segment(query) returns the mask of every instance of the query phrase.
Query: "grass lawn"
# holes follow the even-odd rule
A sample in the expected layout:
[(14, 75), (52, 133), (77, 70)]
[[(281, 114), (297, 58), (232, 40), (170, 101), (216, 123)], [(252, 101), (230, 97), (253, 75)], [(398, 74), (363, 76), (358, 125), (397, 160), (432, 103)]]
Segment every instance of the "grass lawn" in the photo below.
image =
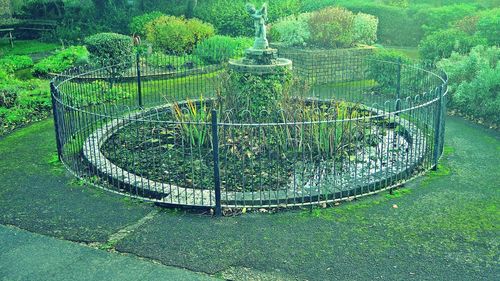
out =
[(418, 47), (409, 47), (391, 46), (387, 46), (384, 48), (388, 49), (393, 50), (400, 52), (404, 54), (413, 60), (417, 61), (418, 60), (420, 59), (420, 55), (419, 52)]
[(27, 55), (46, 52), (53, 51), (61, 47), (59, 44), (51, 43), (46, 43), (37, 41), (29, 40), (15, 40), (14, 43), (14, 48), (11, 48), (10, 42), (4, 41), (0, 41), (0, 55)]

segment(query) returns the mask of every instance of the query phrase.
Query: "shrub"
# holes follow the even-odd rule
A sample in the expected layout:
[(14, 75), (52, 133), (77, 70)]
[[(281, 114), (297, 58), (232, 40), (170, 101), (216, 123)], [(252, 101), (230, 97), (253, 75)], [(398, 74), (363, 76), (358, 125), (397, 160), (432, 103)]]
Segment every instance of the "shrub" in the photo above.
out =
[(497, 67), (493, 69), (490, 68), (481, 70), (471, 82), (463, 82), (459, 85), (454, 97), (455, 105), (464, 113), (472, 115), (478, 118), (482, 118), (492, 123), (496, 124), (500, 124), (500, 97), (499, 93), (500, 85), (500, 68)]
[(500, 9), (495, 9), (487, 13), (478, 20), (477, 25), (477, 29), (478, 35), (487, 39), (490, 45), (495, 45), (500, 46)]
[(309, 24), (311, 35), (311, 42), (319, 47), (331, 48), (331, 47), (335, 48), (350, 47), (353, 43), (353, 34), (354, 14), (344, 8), (330, 7), (331, 8), (326, 8), (319, 11), (313, 12), (309, 20)]
[(38, 119), (42, 117), (46, 117), (50, 111), (51, 105), (49, 86), (46, 80), (33, 79), (28, 81), (21, 81), (16, 79), (10, 78), (9, 81), (0, 81), (0, 134), (6, 131), (16, 127), (17, 124), (32, 120)]
[(446, 29), (431, 34), (422, 40), (419, 46), (419, 51), (423, 60), (428, 64), (432, 64), (443, 58), (449, 57), (454, 51), (462, 54), (468, 53), (472, 47), (484, 43), (485, 39), (469, 35), (462, 31), (455, 29)]
[(480, 17), (477, 15), (473, 15), (471, 16), (467, 16), (462, 19), (455, 22), (453, 26), (455, 28), (470, 35), (472, 35), (476, 33), (477, 29), (477, 22), (479, 21)]
[(0, 68), (7, 72), (8, 73), (12, 73), (18, 70), (27, 68), (32, 66), (33, 64), (31, 57), (24, 55), (11, 55), (0, 58)]
[(274, 40), (282, 42), (285, 46), (302, 46), (306, 45), (309, 41), (311, 34), (309, 27), (308, 22), (310, 18), (311, 14), (307, 13), (304, 13), (297, 16), (294, 15), (283, 18), (273, 24), (272, 23), (271, 35)]
[(231, 58), (243, 57), (245, 49), (252, 47), (253, 40), (249, 38), (239, 37), (235, 38), (226, 36), (217, 35), (217, 36), (212, 37), (205, 40), (196, 46), (194, 54), (201, 59), (207, 64), (218, 64), (223, 62), (227, 62)]
[[(194, 16), (212, 24), (220, 34), (232, 36), (251, 36), (254, 34), (254, 30), (252, 20), (247, 13), (245, 6), (246, 0), (206, 0), (202, 1), (199, 1)], [(272, 0), (269, 6), (269, 22), (275, 22), (280, 18), (299, 13), (300, 9), (300, 0)], [(258, 6), (265, 1), (262, 0), (253, 2)]]
[(87, 37), (84, 41), (91, 56), (91, 60), (101, 66), (118, 66), (108, 70), (114, 74), (128, 68), (127, 63), (131, 60), (133, 48), (132, 40), (129, 36), (113, 33), (100, 33)]
[(426, 8), (422, 8), (417, 11), (415, 15), (415, 20), (417, 24), (421, 26), (422, 29), (426, 35), (437, 31), (442, 29), (446, 29), (450, 27), (455, 22), (461, 19), (474, 13), (477, 9), (475, 5), (458, 4), (456, 5), (451, 5), (447, 6)]
[(162, 16), (166, 16), (162, 13), (157, 11), (155, 11), (134, 17), (129, 25), (130, 32), (133, 34), (137, 34), (142, 36), (146, 35), (146, 28), (145, 28), (148, 23)]
[(499, 94), (500, 84), (500, 70), (499, 66), (500, 54), (500, 48), (496, 47), (475, 46), (468, 54), (461, 54), (454, 52), (450, 58), (441, 60), (437, 65), (447, 72), (449, 80), (449, 90), (451, 95), (451, 99), (450, 103), (451, 107), (457, 109), (462, 112), (497, 124), (500, 123), (500, 98)]
[(45, 76), (51, 73), (60, 73), (76, 65), (79, 65), (87, 63), (89, 54), (86, 48), (82, 46), (73, 46), (66, 49), (57, 52), (53, 55), (45, 58), (40, 61), (34, 65), (32, 72), (36, 76)]
[(302, 0), (302, 11), (308, 12), (320, 9), (328, 6), (339, 5), (348, 9), (356, 13), (360, 12), (376, 16), (379, 20), (379, 25), (377, 33), (377, 37), (379, 41), (386, 45), (409, 46), (416, 46), (422, 37), (422, 31), (420, 25), (414, 23), (413, 17), (408, 9), (398, 5), (387, 5), (375, 3), (367, 3), (366, 1), (344, 0)]
[(17, 86), (13, 85), (7, 85), (3, 84), (1, 85), (0, 86), (0, 106), (2, 107), (9, 108), (13, 107), (16, 103), (19, 90)]
[(162, 16), (146, 24), (146, 39), (156, 47), (169, 54), (180, 54), (192, 51), (195, 45), (199, 42), (215, 34), (213, 26), (196, 19), (191, 19), (187, 20), (183, 18), (171, 16)]
[(409, 64), (412, 62), (408, 57), (401, 53), (396, 51), (384, 49), (377, 49), (375, 53), (372, 55), (371, 60), (366, 71), (369, 77), (377, 82), (377, 86), (373, 88), (376, 91), (385, 94), (391, 93), (395, 93), (397, 84), (398, 69), (398, 63), (400, 62), (403, 64)]
[(360, 12), (355, 16), (354, 21), (354, 25), (353, 38), (354, 42), (358, 43), (371, 45), (376, 42), (377, 38), (378, 18), (372, 15), (366, 14)]

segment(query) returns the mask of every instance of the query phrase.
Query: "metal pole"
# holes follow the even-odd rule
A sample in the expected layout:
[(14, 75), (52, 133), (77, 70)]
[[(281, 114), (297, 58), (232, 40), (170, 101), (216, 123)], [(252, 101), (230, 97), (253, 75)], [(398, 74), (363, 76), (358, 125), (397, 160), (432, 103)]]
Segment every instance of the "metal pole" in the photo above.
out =
[(221, 203), (221, 192), (220, 177), (219, 154), (219, 148), (218, 129), (217, 116), (217, 112), (214, 108), (211, 113), (212, 117), (212, 128), (213, 150), (214, 173), (215, 195), (215, 215), (218, 217), (222, 216)]
[(437, 110), (437, 115), (434, 133), (435, 134), (434, 139), (434, 164), (433, 171), (437, 170), (438, 162), (440, 154), (440, 138), (442, 110), (443, 109), (442, 102), (442, 92), (443, 88), (441, 85), (437, 90), (439, 97), (438, 95), (437, 105), (438, 109)]
[(52, 109), (54, 121), (55, 132), (57, 151), (59, 160), (61, 160), (62, 154), (62, 148), (59, 133), (59, 119), (58, 112), (56, 108), (56, 101), (55, 96), (57, 92), (57, 90), (55, 86), (53, 81), (51, 81), (50, 84), (50, 88), (52, 105)]
[(139, 49), (136, 54), (136, 59), (137, 77), (137, 83), (138, 99), (139, 107), (141, 107), (141, 109), (143, 105), (142, 96), (141, 78), (140, 59), (140, 54)]
[(396, 102), (396, 111), (400, 111), (401, 109), (401, 103), (400, 99), (401, 93), (401, 65), (402, 63), (401, 58), (398, 58), (398, 62), (397, 77), (396, 93), (397, 97)]

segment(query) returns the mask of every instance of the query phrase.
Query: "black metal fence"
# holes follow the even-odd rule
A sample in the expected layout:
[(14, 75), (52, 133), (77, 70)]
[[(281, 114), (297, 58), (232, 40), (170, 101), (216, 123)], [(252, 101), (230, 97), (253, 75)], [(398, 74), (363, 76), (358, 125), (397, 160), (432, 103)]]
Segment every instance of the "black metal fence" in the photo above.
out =
[(295, 73), (293, 84), (280, 108), (260, 111), (257, 117), (246, 109), (221, 106), (221, 96), (231, 94), (224, 91), (227, 64), (207, 65), (190, 56), (137, 57), (128, 64), (97, 69), (90, 67), (76, 68), (59, 75), (51, 83), (57, 146), (60, 159), (76, 175), (111, 191), (164, 204), (215, 208), (218, 214), (223, 207), (279, 207), (320, 204), (366, 195), (391, 188), (425, 171), (436, 167), (443, 150), (446, 79), (419, 67), (355, 56), (341, 59), (342, 65), (336, 59), (319, 59), (308, 53), (312, 62), (322, 61), (311, 74)]

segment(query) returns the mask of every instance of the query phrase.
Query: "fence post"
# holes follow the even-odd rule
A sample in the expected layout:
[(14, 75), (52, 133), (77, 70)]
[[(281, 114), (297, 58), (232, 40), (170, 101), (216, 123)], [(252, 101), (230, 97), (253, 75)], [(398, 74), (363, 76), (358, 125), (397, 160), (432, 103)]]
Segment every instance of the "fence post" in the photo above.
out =
[(221, 203), (221, 194), (220, 177), (219, 154), (219, 146), (218, 131), (217, 112), (214, 108), (211, 112), (212, 122), (212, 132), (213, 154), (214, 171), (215, 197), (215, 215), (218, 217), (222, 216)]
[(58, 112), (56, 108), (56, 100), (55, 98), (57, 91), (53, 81), (51, 81), (50, 84), (51, 99), (52, 105), (52, 109), (54, 121), (55, 132), (57, 151), (59, 160), (61, 160), (62, 154), (62, 149), (61, 142), (59, 134), (59, 119)]
[(401, 58), (398, 58), (397, 72), (397, 76), (396, 95), (396, 111), (400, 111), (401, 107), (401, 102), (400, 98), (401, 94), (401, 74), (402, 62)]
[(443, 112), (441, 111), (443, 110), (442, 101), (443, 87), (441, 86), (437, 88), (438, 97), (437, 102), (437, 114), (435, 127), (434, 132), (435, 136), (434, 137), (434, 164), (433, 171), (437, 170), (439, 157), (440, 155), (440, 141), (441, 121)]
[(143, 104), (142, 97), (141, 76), (140, 59), (140, 54), (139, 49), (136, 54), (136, 60), (137, 78), (137, 88), (139, 108), (140, 106), (142, 109)]

